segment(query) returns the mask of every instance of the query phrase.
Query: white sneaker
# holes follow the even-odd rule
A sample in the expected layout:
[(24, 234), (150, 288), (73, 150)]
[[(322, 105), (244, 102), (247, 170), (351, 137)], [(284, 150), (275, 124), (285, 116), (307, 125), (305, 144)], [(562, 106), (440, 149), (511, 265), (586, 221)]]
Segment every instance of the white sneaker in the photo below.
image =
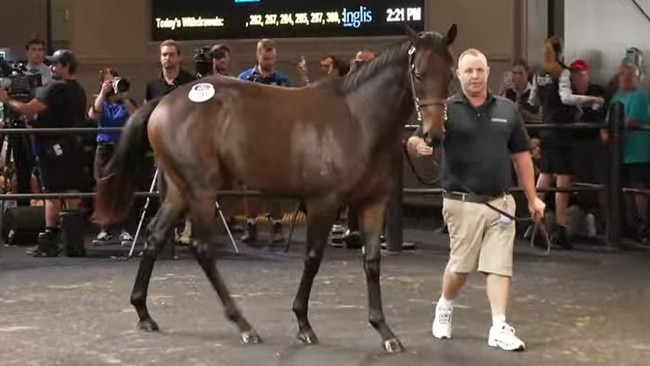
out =
[(440, 302), (436, 305), (434, 319), (432, 325), (432, 333), (434, 337), (438, 339), (451, 338), (452, 330), (452, 324), (453, 306), (440, 305)]
[(127, 231), (123, 230), (120, 235), (120, 241), (124, 242), (127, 241), (132, 241), (133, 239), (131, 235)]
[(498, 326), (492, 326), (489, 331), (488, 342), (488, 346), (493, 347), (498, 347), (504, 350), (509, 351), (514, 351), (525, 350), (525, 343), (515, 335), (515, 329), (506, 323), (504, 323)]
[(110, 234), (106, 231), (102, 230), (97, 236), (95, 240), (98, 241), (107, 241), (111, 239), (111, 238)]

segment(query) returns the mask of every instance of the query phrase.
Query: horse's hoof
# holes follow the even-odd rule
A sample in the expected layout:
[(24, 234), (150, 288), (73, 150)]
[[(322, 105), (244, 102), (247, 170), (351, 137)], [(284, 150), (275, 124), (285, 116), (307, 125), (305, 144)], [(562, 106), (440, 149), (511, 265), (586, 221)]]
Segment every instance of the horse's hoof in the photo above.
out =
[(296, 337), (301, 343), (308, 344), (318, 344), (319, 342), (318, 338), (314, 332), (312, 331), (314, 330), (308, 329), (310, 330), (300, 331), (298, 332)]
[(262, 340), (260, 337), (255, 331), (254, 332), (253, 330), (242, 333), (241, 338), (243, 343), (248, 344), (257, 344), (262, 342)]
[(139, 321), (138, 326), (139, 329), (148, 332), (155, 332), (159, 331), (159, 328), (157, 324), (154, 320), (151, 319), (147, 320)]
[(383, 344), (384, 349), (389, 353), (399, 353), (404, 351), (404, 348), (400, 341), (396, 338), (392, 338), (392, 339), (385, 340)]

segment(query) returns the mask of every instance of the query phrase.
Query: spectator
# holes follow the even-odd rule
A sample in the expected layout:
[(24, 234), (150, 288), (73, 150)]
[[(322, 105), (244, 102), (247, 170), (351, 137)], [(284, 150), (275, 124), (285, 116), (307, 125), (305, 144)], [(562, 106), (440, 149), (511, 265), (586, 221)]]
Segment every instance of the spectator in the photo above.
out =
[[(257, 59), (257, 64), (253, 67), (244, 71), (237, 77), (242, 80), (246, 80), (263, 84), (281, 86), (291, 86), (290, 81), (286, 75), (280, 71), (276, 70), (277, 58), (277, 50), (275, 42), (269, 39), (263, 39), (258, 42), (256, 51)], [(271, 221), (272, 233), (272, 242), (276, 243), (284, 241), (283, 226), (281, 220), (281, 208), (279, 200), (269, 200), (270, 211), (267, 215)], [(247, 221), (246, 232), (241, 239), (243, 243), (252, 243), (257, 242), (257, 225), (256, 218), (258, 213), (253, 210), (249, 210)]]
[[(612, 102), (620, 102), (624, 105), (625, 123), (626, 130), (623, 142), (623, 162), (621, 166), (623, 185), (639, 189), (647, 189), (650, 185), (650, 131), (634, 130), (635, 127), (650, 125), (648, 114), (649, 101), (647, 92), (639, 86), (639, 72), (635, 64), (623, 63), (620, 67), (618, 75), (618, 90), (612, 98)], [(633, 194), (628, 202), (629, 206), (627, 221), (632, 228), (635, 238), (644, 242), (648, 234), (648, 218), (647, 214), (648, 196), (641, 194)], [(608, 141), (608, 134), (606, 130), (602, 130), (601, 134), (604, 141)]]
[(507, 79), (504, 84), (504, 89), (501, 95), (513, 101), (517, 106), (517, 108), (525, 122), (536, 122), (540, 120), (539, 111), (539, 107), (534, 105), (529, 102), (530, 94), (532, 86), (529, 81), (529, 67), (527, 63), (524, 59), (519, 59), (513, 63), (510, 73), (511, 76), (509, 84)]
[[(120, 76), (115, 70), (108, 68), (100, 71), (100, 91), (88, 112), (88, 117), (93, 120), (97, 121), (98, 127), (123, 127), (129, 117), (137, 108), (137, 102), (128, 96), (128, 91), (120, 92), (114, 89), (113, 81)], [(99, 133), (97, 136), (97, 144), (94, 163), (94, 179), (97, 181), (102, 178), (102, 171), (113, 155), (114, 150), (119, 140), (120, 133)], [(101, 227), (100, 232), (96, 238), (96, 242), (104, 242), (109, 241), (111, 237), (106, 227)], [(123, 227), (119, 238), (121, 242), (130, 242), (133, 238)]]

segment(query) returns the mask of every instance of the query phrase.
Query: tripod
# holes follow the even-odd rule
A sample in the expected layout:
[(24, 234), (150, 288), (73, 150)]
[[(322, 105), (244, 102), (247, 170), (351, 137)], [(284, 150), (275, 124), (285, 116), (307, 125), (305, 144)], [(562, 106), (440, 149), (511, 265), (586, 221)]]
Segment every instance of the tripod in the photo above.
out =
[[(2, 175), (4, 179), (4, 183), (2, 188), (5, 193), (11, 191), (11, 183), (14, 178), (14, 173), (17, 184), (17, 193), (31, 193), (32, 174), (35, 176), (39, 189), (42, 189), (40, 174), (37, 163), (37, 159), (32, 150), (32, 142), (30, 137), (23, 134), (14, 136), (7, 134), (3, 134), (0, 128), (0, 150), (6, 146), (4, 161), (4, 167), (2, 170)], [(4, 107), (6, 115), (11, 113), (4, 121), (4, 126), (11, 128), (24, 128), (25, 126), (21, 123), (17, 123), (15, 115)], [(16, 202), (18, 206), (30, 206), (30, 199), (20, 199)], [(13, 160), (13, 169), (10, 167)], [(5, 202), (1, 202), (3, 207)]]
[[(147, 197), (146, 201), (143, 207), (138, 225), (136, 231), (132, 240), (131, 247), (127, 259), (131, 258), (135, 249), (136, 244), (141, 232), (145, 217), (147, 212), (151, 197)], [(239, 250), (234, 238), (219, 204), (218, 201), (215, 201), (215, 206), (225, 227), (231, 242), (231, 244), (237, 254), (239, 254)], [(149, 193), (153, 193), (156, 186), (157, 181), (159, 173), (159, 169), (156, 168), (156, 170), (150, 186)], [(122, 246), (128, 245), (128, 242), (123, 242)], [(145, 250), (146, 248), (146, 241), (145, 243)]]

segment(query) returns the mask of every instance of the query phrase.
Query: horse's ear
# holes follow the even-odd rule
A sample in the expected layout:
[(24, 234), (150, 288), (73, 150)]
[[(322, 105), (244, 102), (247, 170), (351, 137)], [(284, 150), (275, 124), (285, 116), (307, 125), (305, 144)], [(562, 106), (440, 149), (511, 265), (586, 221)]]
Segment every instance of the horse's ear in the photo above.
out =
[(456, 24), (452, 24), (448, 30), (446, 35), (444, 39), (446, 44), (449, 45), (453, 44), (457, 36), (457, 26)]
[(404, 23), (404, 25), (405, 31), (412, 45), (414, 45), (418, 42), (419, 38), (420, 38), (418, 33), (409, 26), (408, 24)]

